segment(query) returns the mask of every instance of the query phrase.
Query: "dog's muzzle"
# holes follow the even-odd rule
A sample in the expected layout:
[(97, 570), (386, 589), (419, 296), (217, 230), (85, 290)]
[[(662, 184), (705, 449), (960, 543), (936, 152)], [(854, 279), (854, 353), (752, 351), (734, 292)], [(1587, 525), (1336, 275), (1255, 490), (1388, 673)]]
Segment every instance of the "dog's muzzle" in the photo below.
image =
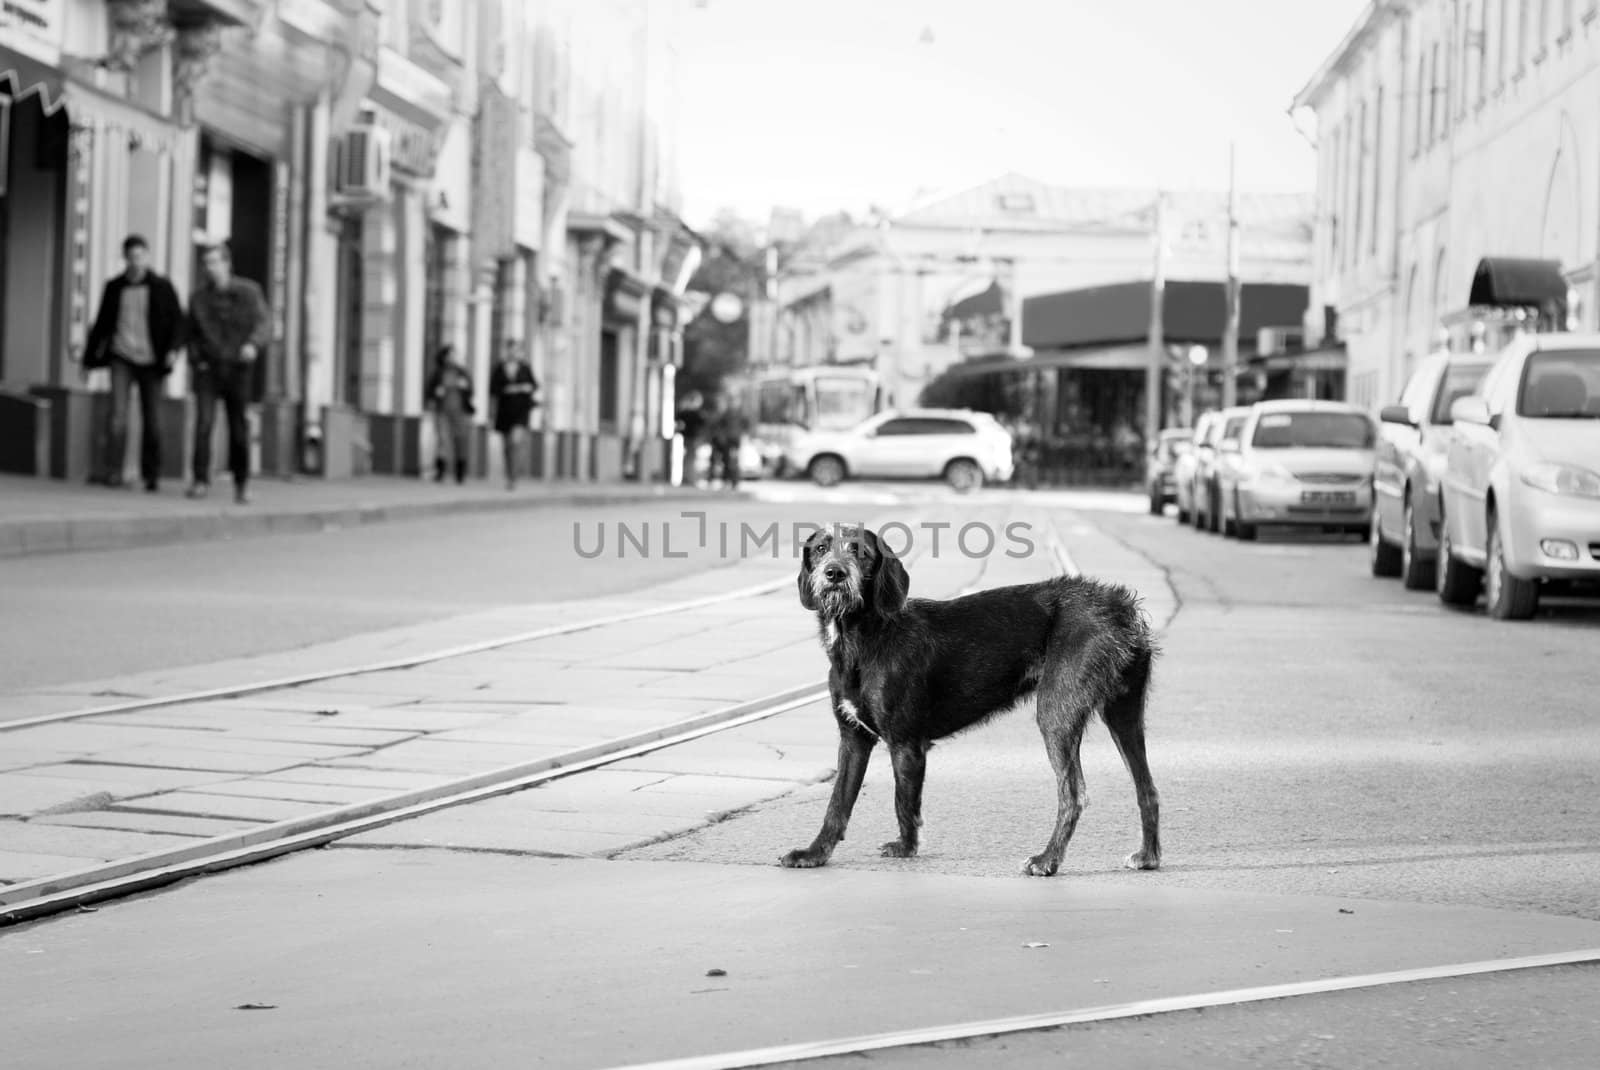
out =
[(812, 592), (820, 611), (830, 617), (837, 617), (859, 608), (862, 604), (861, 573), (855, 562), (836, 558), (829, 558), (817, 563), (811, 574)]

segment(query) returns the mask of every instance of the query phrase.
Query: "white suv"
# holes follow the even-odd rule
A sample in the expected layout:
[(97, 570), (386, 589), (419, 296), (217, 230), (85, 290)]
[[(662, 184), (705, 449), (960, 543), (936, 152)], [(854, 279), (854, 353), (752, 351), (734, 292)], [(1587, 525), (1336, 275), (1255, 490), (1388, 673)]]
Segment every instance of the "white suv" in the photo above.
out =
[(1013, 474), (1012, 436), (988, 413), (948, 409), (918, 409), (881, 413), (846, 431), (813, 431), (800, 435), (790, 448), (786, 458), (791, 470), (805, 473), (820, 486), (832, 486), (847, 478), (942, 478), (961, 493), (977, 489), (987, 481), (1006, 482)]

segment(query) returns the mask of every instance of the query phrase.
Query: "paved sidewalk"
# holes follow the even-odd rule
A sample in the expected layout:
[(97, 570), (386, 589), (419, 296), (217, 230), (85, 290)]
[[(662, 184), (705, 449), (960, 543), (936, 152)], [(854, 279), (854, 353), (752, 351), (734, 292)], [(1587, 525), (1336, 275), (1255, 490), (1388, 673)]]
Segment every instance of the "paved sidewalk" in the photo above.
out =
[(478, 480), (461, 486), (413, 478), (377, 476), (341, 481), (260, 479), (252, 485), (253, 502), (246, 507), (233, 504), (230, 486), (220, 483), (206, 501), (189, 501), (178, 483), (170, 482), (155, 496), (134, 488), (114, 489), (14, 476), (0, 476), (0, 558), (32, 554), (96, 550), (349, 526), (450, 513), (556, 506), (603, 505), (638, 501), (726, 499), (732, 492), (636, 483), (525, 482), (512, 492), (497, 482)]
[[(0, 709), (12, 720), (136, 699), (226, 687), (328, 668), (368, 664), (575, 622), (600, 620), (767, 585), (770, 592), (480, 652), (410, 668), (311, 683), (291, 689), (14, 729), (0, 735), (0, 885), (27, 883), (146, 854), (563, 754), (826, 680), (825, 662), (816, 646), (815, 623), (795, 602), (793, 555), (782, 553), (623, 597), (503, 610), (365, 636), (306, 650), (0, 697)], [(917, 563), (918, 589), (943, 598), (983, 581), (991, 563), (959, 557)], [(654, 778), (653, 794), (680, 795), (690, 827), (730, 808), (691, 771)], [(813, 752), (778, 776), (783, 790), (824, 777), (831, 769), (831, 754)], [(571, 828), (529, 829), (519, 841), (527, 850), (574, 854)], [(608, 839), (576, 853), (624, 845)]]

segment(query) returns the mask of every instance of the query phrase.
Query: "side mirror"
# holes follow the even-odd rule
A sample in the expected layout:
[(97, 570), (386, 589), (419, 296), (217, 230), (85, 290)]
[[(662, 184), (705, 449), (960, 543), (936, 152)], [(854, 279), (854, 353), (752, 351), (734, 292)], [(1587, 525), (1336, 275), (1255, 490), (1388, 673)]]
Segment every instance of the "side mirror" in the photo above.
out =
[(1455, 400), (1451, 406), (1450, 413), (1453, 422), (1474, 424), (1488, 426), (1492, 424), (1485, 399), (1477, 396), (1467, 396)]
[(1382, 408), (1380, 412), (1380, 422), (1397, 424), (1416, 428), (1416, 422), (1411, 417), (1408, 409), (1402, 405), (1390, 405)]

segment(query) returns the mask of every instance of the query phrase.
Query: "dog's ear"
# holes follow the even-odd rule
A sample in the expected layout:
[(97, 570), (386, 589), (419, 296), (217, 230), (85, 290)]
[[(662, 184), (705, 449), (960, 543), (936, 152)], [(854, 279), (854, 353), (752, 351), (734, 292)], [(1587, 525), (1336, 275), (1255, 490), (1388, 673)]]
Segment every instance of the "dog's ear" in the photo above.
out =
[(903, 609), (907, 601), (909, 590), (909, 576), (901, 560), (875, 532), (863, 531), (864, 538), (871, 541), (876, 561), (872, 582), (872, 608), (881, 615), (886, 616), (896, 613)]
[(809, 611), (816, 611), (818, 607), (816, 602), (812, 585), (813, 551), (815, 544), (823, 533), (819, 530), (808, 537), (802, 545), (800, 559), (800, 567), (797, 579), (798, 594), (802, 607)]

